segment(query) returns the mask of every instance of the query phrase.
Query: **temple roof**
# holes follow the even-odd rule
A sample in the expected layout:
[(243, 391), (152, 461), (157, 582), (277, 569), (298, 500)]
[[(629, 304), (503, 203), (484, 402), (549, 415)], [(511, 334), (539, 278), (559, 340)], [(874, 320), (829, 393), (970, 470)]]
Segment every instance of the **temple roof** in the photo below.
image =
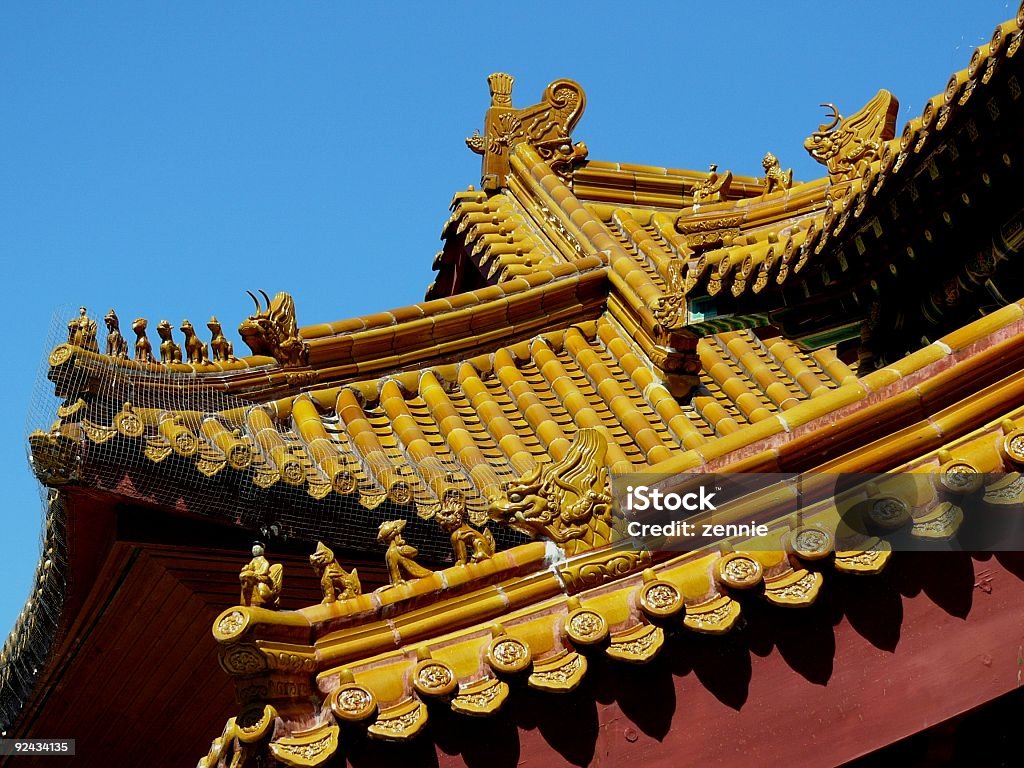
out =
[[(238, 330), (253, 354), (240, 357), (215, 334), (211, 351), (189, 331), (183, 350), (165, 327), (150, 360), (143, 324), (134, 360), (116, 343), (99, 353), (95, 323), (83, 315), (69, 323), (69, 339), (51, 351), (47, 376), (63, 401), (50, 428), (30, 435), (33, 468), (42, 482), (61, 493), (85, 490), (108, 503), (138, 504), (251, 530), (280, 524), (291, 540), (340, 542), (350, 551), (380, 552), (398, 517), (426, 562), (450, 563), (444, 505), (454, 499), (476, 537), (491, 519), (494, 532), (477, 561), (426, 573), (384, 590), (283, 612), (252, 603), (226, 610), (213, 625), (224, 669), (237, 679), (245, 713), (228, 725), (203, 765), (223, 760), (229, 744), (254, 743), (274, 732), (278, 708), (286, 715), (270, 749), (278, 758), (317, 743), (337, 745), (336, 719), (367, 720), (372, 736), (406, 739), (425, 723), (429, 683), (419, 677), (432, 657), (446, 665), (460, 694), (455, 710), (485, 715), (508, 695), (499, 647), (531, 659), (530, 686), (570, 691), (586, 671), (585, 645), (601, 646), (613, 658), (635, 662), (651, 659), (665, 641), (657, 607), (643, 596), (653, 583), (675, 593), (673, 614), (695, 631), (718, 635), (734, 626), (740, 610), (735, 591), (752, 587), (725, 567), (742, 558), (770, 603), (787, 606), (813, 603), (824, 577), (808, 563), (828, 556), (840, 572), (878, 573), (892, 554), (875, 539), (856, 552), (836, 548), (836, 506), (816, 508), (796, 525), (788, 497), (764, 503), (776, 546), (763, 553), (747, 540), (678, 557), (621, 550), (614, 521), (601, 519), (583, 538), (534, 543), (495, 521), (516, 487), (574, 471), (593, 486), (580, 505), (602, 495), (606, 472), (791, 471), (982, 473), (1019, 464), (1003, 441), (1021, 430), (1019, 374), (1024, 356), (1024, 305), (1018, 300), (1021, 196), (1012, 180), (1022, 116), (1019, 83), (1022, 11), (897, 135), (895, 98), (883, 91), (858, 112), (818, 128), (806, 145), (829, 171), (820, 179), (797, 183), (769, 152), (763, 178), (596, 161), (570, 134), (586, 103), (579, 84), (559, 79), (531, 108), (512, 108), (510, 75), (493, 74), (484, 134), (466, 140), (483, 158), (481, 185), (455, 194), (425, 301), (361, 317), (300, 326), (301, 296), (265, 296)], [(907, 519), (926, 535), (953, 536), (962, 520), (943, 491), (908, 505)], [(263, 695), (247, 687), (256, 668), (273, 677), (288, 665), (298, 687), (286, 696)], [(340, 700), (341, 691), (360, 689), (375, 706), (356, 717)], [(807, 527), (828, 533), (826, 544), (802, 551), (795, 542)]]

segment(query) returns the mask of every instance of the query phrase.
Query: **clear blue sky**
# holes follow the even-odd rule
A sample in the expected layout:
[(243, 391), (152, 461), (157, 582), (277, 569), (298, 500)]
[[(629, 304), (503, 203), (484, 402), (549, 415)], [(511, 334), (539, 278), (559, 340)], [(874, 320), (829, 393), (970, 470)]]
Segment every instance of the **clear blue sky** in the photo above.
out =
[(769, 149), (802, 180), (823, 174), (800, 145), (824, 118), (820, 102), (834, 101), (844, 113), (853, 112), (884, 86), (900, 97), (902, 127), (1016, 8), (1004, 0), (936, 0), (812, 2), (496, 4), (339, 2), (5, 3), (0, 13), (0, 251), (6, 275), (2, 356), (5, 415), (0, 424), (0, 476), (5, 498), (0, 510), (0, 637), (5, 637), (29, 592), (39, 549), (41, 502), (25, 456), (25, 422), (53, 311), (85, 303), (95, 318), (116, 307), (124, 330), (136, 315), (157, 320), (190, 318), (199, 328), (215, 312), (230, 333), (252, 308), (244, 289), (287, 290), (295, 296), (300, 324), (327, 321), (418, 301), (432, 278), (430, 267), (452, 192), (479, 182), (479, 160), (462, 143), (481, 123), (488, 101), (486, 75), (501, 69), (517, 76), (514, 99), (519, 107), (535, 103), (547, 83), (562, 76), (577, 79), (587, 91), (588, 107), (574, 138), (588, 142), (591, 158), (705, 170), (710, 161), (739, 173), (760, 174), (760, 158)]

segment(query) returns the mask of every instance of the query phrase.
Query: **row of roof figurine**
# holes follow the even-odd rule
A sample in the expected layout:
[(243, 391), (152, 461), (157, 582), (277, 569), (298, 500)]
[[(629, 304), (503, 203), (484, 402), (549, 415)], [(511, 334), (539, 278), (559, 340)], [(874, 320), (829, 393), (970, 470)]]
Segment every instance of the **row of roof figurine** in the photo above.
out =
[[(217, 361), (235, 361), (232, 343), (226, 338), (216, 317), (212, 317), (207, 324), (212, 336), (209, 346), (197, 337), (194, 327), (186, 318), (179, 328), (185, 336), (184, 348), (188, 363), (201, 364)], [(68, 344), (99, 353), (97, 339), (97, 322), (87, 316), (87, 310), (84, 306), (79, 308), (79, 316), (68, 321)], [(106, 356), (128, 359), (128, 343), (120, 331), (118, 317), (112, 308), (103, 319), (107, 329)], [(159, 348), (161, 362), (166, 364), (182, 362), (182, 347), (173, 341), (173, 327), (169, 321), (163, 319), (156, 327), (161, 341)], [(135, 359), (141, 362), (155, 363), (152, 346), (146, 334), (148, 322), (145, 318), (138, 318), (132, 324), (132, 330), (136, 333)]]
[[(708, 176), (695, 184), (692, 193), (694, 206), (708, 203), (721, 202), (725, 194), (729, 191), (733, 177), (731, 170), (719, 175), (717, 163), (709, 166)], [(791, 168), (783, 171), (777, 157), (769, 151), (761, 161), (766, 174), (763, 180), (762, 196), (781, 190), (789, 190), (793, 183), (793, 172)]]
[[(435, 518), (441, 527), (450, 534), (456, 565), (481, 562), (495, 556), (495, 542), (490, 530), (478, 531), (467, 523), (464, 501), (460, 492), (449, 489)], [(241, 586), (240, 605), (279, 608), (283, 577), (283, 565), (270, 563), (265, 556), (263, 543), (256, 543), (252, 549), (252, 559), (241, 570), (239, 576)], [(417, 579), (430, 576), (433, 572), (414, 561), (419, 551), (402, 538), (406, 520), (384, 521), (379, 527), (377, 541), (387, 546), (385, 557), (391, 587), (405, 584), (407, 578)], [(361, 586), (356, 569), (346, 572), (338, 563), (332, 550), (319, 541), (316, 550), (310, 557), (310, 563), (319, 578), (325, 604), (348, 599), (361, 594)]]

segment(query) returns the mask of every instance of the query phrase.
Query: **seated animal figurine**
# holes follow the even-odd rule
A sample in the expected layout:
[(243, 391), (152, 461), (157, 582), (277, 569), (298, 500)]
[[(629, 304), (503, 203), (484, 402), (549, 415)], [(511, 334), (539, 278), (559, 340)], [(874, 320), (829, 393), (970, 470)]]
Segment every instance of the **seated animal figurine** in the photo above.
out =
[(316, 550), (310, 557), (310, 562), (315, 572), (320, 578), (320, 583), (323, 594), (322, 603), (326, 604), (348, 599), (361, 594), (361, 585), (355, 568), (350, 572), (346, 572), (337, 562), (333, 551), (322, 543), (318, 542)]
[(195, 330), (188, 319), (182, 321), (180, 328), (185, 337), (185, 347), (187, 358), (187, 362), (193, 364), (204, 364), (209, 362), (208, 352), (206, 344), (197, 337)]

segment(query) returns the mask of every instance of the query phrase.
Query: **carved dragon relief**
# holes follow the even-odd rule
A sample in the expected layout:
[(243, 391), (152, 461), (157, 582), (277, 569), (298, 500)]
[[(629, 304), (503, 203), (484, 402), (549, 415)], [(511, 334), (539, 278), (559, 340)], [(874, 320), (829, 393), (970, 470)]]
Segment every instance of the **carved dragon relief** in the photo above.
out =
[(804, 142), (804, 146), (813, 158), (826, 166), (833, 182), (849, 181), (859, 176), (866, 166), (880, 157), (884, 143), (895, 137), (895, 128), (899, 102), (893, 94), (883, 89), (854, 115), (844, 118), (833, 104), (827, 103), (821, 105), (830, 111), (831, 122), (823, 125)]
[(654, 300), (651, 308), (655, 319), (660, 326), (660, 330), (669, 332), (678, 331), (685, 327), (688, 315), (686, 297), (687, 292), (684, 273), (685, 263), (682, 259), (673, 259), (668, 266), (668, 278), (665, 294)]
[(266, 308), (262, 307), (254, 294), (248, 292), (256, 304), (256, 313), (241, 323), (238, 330), (242, 338), (254, 354), (272, 356), (284, 367), (300, 367), (306, 365), (308, 360), (308, 352), (300, 336), (297, 325), (294, 301), (290, 295), (284, 292), (278, 293), (272, 301), (263, 290), (259, 291), (266, 301)]
[(546, 88), (540, 103), (523, 109), (513, 108), (511, 95), (514, 81), (513, 76), (503, 73), (493, 73), (488, 78), (492, 103), (485, 116), (483, 136), (477, 132), (466, 140), (467, 146), (474, 152), (483, 156), (482, 171), (482, 186), (485, 191), (493, 191), (501, 187), (509, 171), (509, 157), (513, 147), (524, 142), (531, 144), (559, 175), (565, 177), (571, 173), (572, 166), (586, 157), (586, 145), (581, 143), (574, 145), (569, 135), (584, 111), (585, 95), (581, 86), (572, 80), (562, 79), (554, 81)]
[(491, 518), (530, 535), (555, 541), (570, 556), (608, 544), (621, 538), (613, 513), (605, 466), (606, 440), (596, 428), (585, 428), (578, 431), (565, 457), (556, 462), (538, 465), (513, 482), (500, 495), (490, 498), (489, 513)]

